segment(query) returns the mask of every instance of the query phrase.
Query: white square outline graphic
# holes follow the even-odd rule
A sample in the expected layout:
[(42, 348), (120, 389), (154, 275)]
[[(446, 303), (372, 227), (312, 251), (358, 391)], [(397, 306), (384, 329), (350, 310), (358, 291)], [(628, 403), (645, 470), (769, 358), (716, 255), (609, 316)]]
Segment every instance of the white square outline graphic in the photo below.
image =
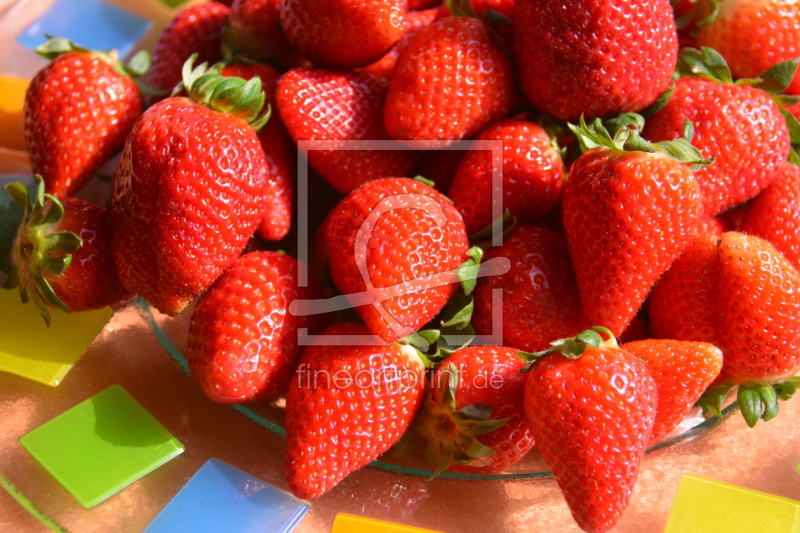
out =
[[(503, 140), (462, 140), (456, 141), (440, 140), (400, 141), (390, 140), (299, 140), (298, 145), (297, 203), (298, 257), (298, 286), (307, 288), (309, 273), (309, 231), (308, 224), (309, 202), (308, 194), (309, 164), (306, 155), (311, 150), (365, 151), (462, 150), (467, 151), (490, 151), (492, 155), (492, 210), (491, 247), (502, 245), (503, 239)], [(503, 334), (502, 317), (502, 289), (496, 287), (492, 292), (492, 333), (487, 335), (474, 335), (472, 345), (502, 345)], [(298, 346), (341, 345), (343, 336), (339, 335), (308, 335), (308, 328), (298, 328)], [(376, 335), (347, 335), (348, 345), (373, 346), (390, 344)], [(481, 276), (504, 274), (511, 265), (506, 258), (495, 258), (502, 259), (489, 273), (481, 266)], [(335, 308), (346, 306), (346, 294), (326, 300)], [(447, 335), (448, 342), (455, 345), (469, 341), (468, 335)]]

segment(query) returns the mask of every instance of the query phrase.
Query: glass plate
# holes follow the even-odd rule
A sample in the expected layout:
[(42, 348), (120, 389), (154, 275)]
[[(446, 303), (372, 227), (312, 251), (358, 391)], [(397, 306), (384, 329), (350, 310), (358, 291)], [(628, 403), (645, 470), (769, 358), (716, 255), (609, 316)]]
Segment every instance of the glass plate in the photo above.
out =
[[(156, 338), (166, 351), (185, 373), (190, 374), (185, 354), (192, 308), (177, 317), (171, 318), (150, 307), (144, 300), (139, 298), (134, 303), (147, 319)], [(524, 459), (503, 472), (496, 474), (475, 474), (445, 471), (440, 474), (441, 477), (467, 480), (507, 480), (551, 477), (553, 475), (535, 447)], [(430, 476), (433, 472), (424, 466), (424, 443), (411, 439), (410, 446), (392, 448), (369, 466), (412, 475)], [(648, 450), (648, 454), (673, 446), (685, 440), (690, 439), (718, 424), (728, 416), (737, 411), (737, 404), (734, 399), (735, 395), (730, 396), (720, 418), (703, 419), (699, 409), (695, 409), (673, 434)], [(274, 400), (228, 406), (281, 437), (285, 437), (285, 396)]]
[[(207, 459), (216, 458), (287, 491), (283, 471), (284, 438), (248, 417), (242, 410), (210, 402), (161, 343), (171, 337), (177, 354), (186, 346), (179, 344), (189, 316), (166, 320), (136, 301), (118, 311), (59, 386), (54, 389), (10, 374), (0, 374), (0, 485), (9, 484), (30, 502), (29, 506), (66, 532), (140, 533)], [(331, 492), (310, 502), (310, 511), (294, 531), (301, 533), (329, 533), (336, 513), (348, 513), (451, 533), (517, 532), (570, 533), (577, 530), (555, 481), (542, 470), (512, 473), (504, 480), (480, 481), (444, 477), (428, 482), (418, 470), (395, 468), (396, 461), (382, 458), (391, 469), (367, 467), (350, 475)], [(183, 443), (187, 451), (89, 511), (83, 508), (18, 442), (19, 437), (114, 383), (119, 384)], [(749, 429), (739, 415), (726, 417), (723, 422), (696, 430), (676, 444), (652, 452), (644, 459), (631, 502), (614, 533), (650, 533), (663, 531), (681, 475), (688, 472), (790, 498), (800, 499), (800, 472), (795, 468), (800, 459), (800, 401), (783, 402), (777, 419)], [(7, 533), (47, 533), (52, 532), (4, 490), (0, 490), (0, 531)], [(245, 408), (273, 424), (262, 407), (253, 405)]]

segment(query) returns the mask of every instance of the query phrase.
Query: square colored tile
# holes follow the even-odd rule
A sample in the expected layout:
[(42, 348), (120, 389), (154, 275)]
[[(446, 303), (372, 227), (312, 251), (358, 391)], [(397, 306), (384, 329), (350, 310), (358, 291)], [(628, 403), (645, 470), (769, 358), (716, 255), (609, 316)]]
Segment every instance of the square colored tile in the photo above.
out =
[(92, 508), (184, 451), (183, 445), (130, 395), (118, 385), (113, 385), (21, 437), (19, 442), (86, 508)]
[(98, 0), (57, 0), (45, 13), (26, 28), (17, 36), (16, 41), (32, 50), (47, 40), (45, 34), (67, 38), (79, 45), (92, 50), (118, 50), (120, 57), (124, 57), (139, 40), (146, 34), (153, 22), (129, 11)]
[(745, 531), (749, 533), (800, 533), (800, 502), (750, 489), (691, 474), (684, 474), (678, 488), (664, 533), (728, 533), (734, 531)]
[(57, 386), (112, 316), (113, 310), (109, 308), (84, 312), (67, 314), (55, 309), (51, 311), (51, 323), (49, 329), (32, 303), (22, 304), (18, 290), (0, 290), (0, 323), (7, 327), (0, 327), (0, 371), (9, 372), (51, 386)]
[(173, 8), (180, 6), (188, 1), (189, 0), (160, 0), (161, 2), (170, 7)]
[(144, 533), (216, 533), (222, 531), (230, 533), (278, 533), (291, 531), (310, 508), (307, 503), (244, 472), (216, 459), (211, 459), (203, 465), (146, 529)]
[(23, 113), (24, 97), (29, 83), (26, 79), (10, 76), (0, 75), (0, 145), (16, 150), (25, 150)]
[(340, 513), (335, 518), (331, 533), (438, 533), (432, 530), (425, 529), (382, 521), (348, 514)]

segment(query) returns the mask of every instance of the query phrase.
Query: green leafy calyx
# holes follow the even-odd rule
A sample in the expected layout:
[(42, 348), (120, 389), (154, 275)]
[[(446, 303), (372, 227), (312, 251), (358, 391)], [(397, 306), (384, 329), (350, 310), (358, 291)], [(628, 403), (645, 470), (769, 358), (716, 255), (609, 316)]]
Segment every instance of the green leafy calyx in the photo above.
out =
[(52, 60), (63, 54), (71, 52), (76, 52), (101, 55), (109, 58), (112, 62), (115, 71), (122, 75), (134, 78), (143, 76), (149, 69), (151, 65), (151, 59), (149, 53), (143, 50), (136, 53), (127, 64), (122, 63), (118, 58), (118, 54), (116, 50), (104, 51), (93, 51), (78, 45), (65, 38), (50, 36), (48, 35), (49, 40), (36, 48), (36, 53), (45, 59)]
[(217, 64), (209, 68), (205, 62), (193, 68), (196, 57), (196, 53), (184, 64), (182, 74), (182, 83), (176, 87), (174, 94), (179, 93), (182, 89), (186, 91), (191, 99), (215, 111), (232, 114), (246, 121), (258, 131), (264, 126), (268, 120), (271, 112), (270, 105), (266, 109), (262, 115), (265, 99), (260, 78), (256, 76), (248, 80), (237, 77), (230, 77), (221, 75), (221, 65)]
[(518, 355), (529, 362), (521, 372), (526, 372), (542, 357), (550, 353), (557, 352), (570, 359), (578, 359), (588, 348), (601, 349), (606, 347), (617, 348), (618, 344), (613, 334), (608, 328), (601, 326), (596, 326), (592, 328), (584, 331), (574, 337), (562, 339), (552, 342), (550, 347), (542, 351), (530, 353), (524, 352), (518, 352)]
[[(476, 437), (494, 430), (506, 423), (507, 419), (491, 419), (492, 407), (485, 405), (471, 405), (456, 411), (456, 392), (458, 385), (458, 371), (455, 365), (451, 363), (434, 375), (437, 382), (431, 385), (420, 417), (417, 431), (421, 437), (428, 441), (425, 455), (426, 465), (434, 470), (429, 479), (433, 479), (452, 464), (469, 464), (494, 454), (494, 450), (480, 442)], [(437, 391), (437, 399), (433, 398), (432, 390)]]
[[(754, 427), (759, 420), (768, 421), (776, 417), (779, 411), (778, 400), (785, 401), (791, 399), (800, 385), (800, 375), (780, 383), (763, 385), (755, 384), (740, 385), (737, 392), (737, 403), (744, 419), (750, 427)], [(703, 408), (704, 416), (721, 416), (722, 405), (729, 392), (733, 389), (734, 385), (729, 384), (718, 386), (707, 390), (695, 404)]]
[(709, 165), (715, 160), (704, 158), (698, 149), (691, 144), (691, 139), (694, 133), (693, 126), (687, 121), (684, 128), (684, 137), (675, 140), (652, 143), (641, 137), (639, 133), (644, 128), (644, 118), (640, 115), (633, 113), (626, 113), (609, 120), (605, 124), (600, 119), (596, 119), (588, 126), (582, 116), (579, 125), (568, 124), (569, 128), (576, 136), (582, 152), (600, 147), (604, 147), (633, 152), (660, 153), (681, 163), (688, 164), (693, 171)]
[(18, 208), (23, 211), (22, 222), (12, 245), (10, 259), (11, 271), (3, 287), (7, 289), (19, 288), (23, 304), (31, 299), (49, 327), (50, 321), (50, 313), (47, 304), (68, 313), (71, 311), (52, 288), (46, 277), (47, 273), (59, 275), (67, 269), (72, 259), (71, 253), (77, 250), (82, 244), (82, 240), (74, 232), (54, 232), (50, 229), (63, 218), (64, 207), (57, 198), (44, 192), (44, 184), (41, 176), (36, 176), (39, 182), (35, 199), (31, 202), (26, 188), (20, 183), (13, 183), (6, 186), (6, 190)]

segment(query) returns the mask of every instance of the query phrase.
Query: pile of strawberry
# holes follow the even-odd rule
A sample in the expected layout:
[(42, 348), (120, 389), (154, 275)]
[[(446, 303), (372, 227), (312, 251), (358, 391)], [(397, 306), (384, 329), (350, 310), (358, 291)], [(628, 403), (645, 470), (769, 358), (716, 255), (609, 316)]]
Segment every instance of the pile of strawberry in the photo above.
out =
[[(115, 57), (54, 38), (39, 51), (52, 61), (34, 77), (26, 96), (25, 131), (33, 170), (43, 178), (33, 199), (20, 183), (7, 187), (15, 205), (1, 207), (0, 269), (8, 274), (5, 288), (18, 288), (48, 320), (52, 306), (69, 312), (121, 304), (135, 294), (166, 315), (177, 315), (196, 299), (187, 352), (193, 378), (212, 400), (229, 404), (286, 396), (286, 474), (290, 489), (301, 498), (319, 497), (412, 432), (428, 442), (425, 458), (434, 472), (500, 473), (536, 446), (551, 468), (578, 525), (587, 532), (611, 529), (628, 503), (645, 450), (670, 434), (696, 404), (716, 416), (733, 388), (747, 423), (772, 419), (797, 386), (800, 367), (800, 161), (792, 145), (800, 142), (799, 99), (800, 7), (793, 1), (722, 0), (624, 0), (383, 0), (237, 0), (191, 4), (164, 29), (150, 57), (140, 53), (125, 66)], [(407, 150), (350, 149), (343, 144), (299, 154), (333, 189), (312, 188), (311, 205), (325, 205), (316, 194), (341, 196), (316, 229), (315, 282), (296, 259), (275, 250), (292, 227), (299, 141), (400, 141)], [(73, 197), (121, 150), (107, 207)], [(502, 142), (501, 161), (485, 150), (447, 150), (455, 140), (474, 140)], [(476, 335), (497, 339), (497, 345), (471, 344)]]

